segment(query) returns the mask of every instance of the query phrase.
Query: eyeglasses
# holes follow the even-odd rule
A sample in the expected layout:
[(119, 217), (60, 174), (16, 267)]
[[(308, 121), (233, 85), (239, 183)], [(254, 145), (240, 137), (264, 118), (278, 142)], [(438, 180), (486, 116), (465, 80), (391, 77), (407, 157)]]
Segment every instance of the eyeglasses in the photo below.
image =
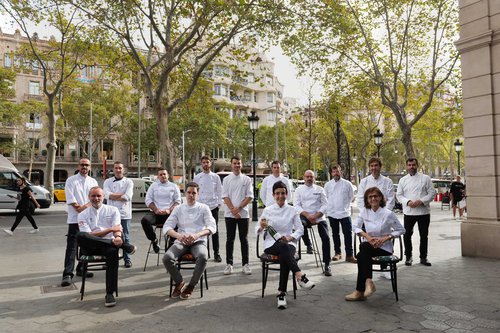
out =
[(80, 164), (80, 166), (85, 167), (90, 167), (90, 164)]
[(378, 198), (381, 196), (377, 195), (369, 195), (368, 198), (370, 199), (374, 198)]

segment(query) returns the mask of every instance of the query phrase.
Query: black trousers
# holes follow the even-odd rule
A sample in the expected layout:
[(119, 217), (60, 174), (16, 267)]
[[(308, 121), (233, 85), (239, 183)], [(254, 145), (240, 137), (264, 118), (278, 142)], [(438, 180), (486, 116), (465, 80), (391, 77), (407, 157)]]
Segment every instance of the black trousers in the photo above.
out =
[(38, 228), (35, 221), (30, 212), (30, 207), (23, 207), (19, 206), (17, 207), (18, 211), (15, 221), (12, 227), (11, 226), (11, 231), (14, 231), (20, 223), (22, 219), (26, 216), (26, 217), (31, 224), (34, 229), (38, 229)]
[(413, 248), (412, 245), (412, 239), (413, 231), (415, 224), (418, 224), (418, 228), (420, 236), (420, 245), (419, 249), (420, 253), (420, 259), (426, 259), (428, 254), (428, 233), (430, 222), (430, 214), (424, 215), (404, 215), (404, 226), (406, 231), (403, 238), (405, 247), (405, 257), (411, 257)]
[[(322, 244), (322, 259), (324, 264), (329, 264), (331, 260), (331, 249), (330, 240), (328, 232), (328, 226), (326, 221), (322, 221), (317, 224), (318, 232), (320, 236)], [(314, 227), (307, 218), (301, 215), (300, 218), (302, 223), (304, 227), (304, 233), (302, 237), (304, 243), (307, 247), (311, 246), (311, 242), (308, 231), (309, 227)]]
[(264, 250), (264, 252), (270, 254), (279, 256), (280, 266), (280, 272), (279, 285), (278, 290), (282, 292), (287, 292), (287, 287), (289, 272), (292, 271), (293, 275), (300, 270), (294, 256), (295, 254), (295, 247), (287, 243), (281, 242), (276, 242), (270, 247)]
[[(73, 224), (68, 224), (67, 241), (65, 254), (64, 265), (63, 278), (66, 276), (73, 278), (74, 274), (73, 272), (75, 267), (76, 250), (77, 246), (76, 236), (79, 231), (78, 223), (71, 223)], [(81, 265), (79, 262), (75, 270), (81, 271)]]
[(236, 236), (236, 228), (240, 229), (239, 230), (239, 238), (241, 246), (242, 264), (243, 265), (249, 264), (249, 245), (247, 236), (249, 227), (249, 218), (244, 218), (238, 219), (225, 217), (227, 237), (226, 246), (226, 263), (233, 265), (233, 261), (234, 243)]
[(391, 253), (379, 248), (374, 248), (371, 244), (367, 242), (363, 242), (360, 246), (360, 251), (357, 255), (358, 276), (357, 277), (356, 290), (363, 292), (365, 291), (365, 287), (366, 279), (372, 278), (372, 257), (377, 256), (391, 255)]
[(154, 230), (154, 226), (157, 225), (163, 225), (167, 219), (168, 219), (169, 215), (157, 215), (150, 211), (141, 219), (141, 224), (143, 229), (146, 236), (150, 241), (154, 241), (157, 237)]
[(111, 239), (104, 239), (104, 238), (95, 236), (85, 232), (78, 232), (76, 236), (77, 242), (81, 249), (81, 253), (87, 255), (102, 255), (106, 256), (106, 294), (113, 293), (116, 291), (118, 273), (119, 249), (118, 247), (114, 246)]
[(215, 255), (219, 254), (219, 240), (218, 223), (219, 207), (217, 207), (211, 210), (212, 215), (215, 220), (216, 225), (216, 229), (217, 231), (213, 234), (212, 235), (213, 250), (214, 254)]

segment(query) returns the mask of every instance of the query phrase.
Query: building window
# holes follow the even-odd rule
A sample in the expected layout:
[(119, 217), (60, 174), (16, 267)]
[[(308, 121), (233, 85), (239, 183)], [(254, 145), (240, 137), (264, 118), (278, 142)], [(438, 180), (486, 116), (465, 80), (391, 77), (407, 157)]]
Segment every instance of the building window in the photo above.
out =
[(56, 142), (57, 147), (56, 150), (56, 157), (64, 157), (64, 153), (65, 147), (64, 143), (58, 140)]
[(222, 84), (215, 84), (214, 87), (214, 95), (219, 96), (223, 96), (227, 97), (228, 93), (228, 90), (226, 85)]
[(258, 102), (258, 94), (256, 91), (254, 94), (254, 102)]
[(276, 121), (275, 120), (275, 111), (270, 110), (268, 111), (267, 112), (267, 121), (272, 122)]
[(244, 91), (244, 101), (251, 101), (251, 92), (249, 91)]
[(103, 151), (102, 156), (108, 160), (113, 160), (113, 141), (109, 140), (110, 141), (103, 141), (102, 145), (102, 149)]
[(10, 54), (6, 53), (5, 55), (4, 53), (4, 67), (8, 68), (12, 67), (12, 56)]
[(274, 93), (272, 92), (268, 92), (267, 95), (267, 102), (270, 103), (274, 103)]
[(225, 66), (221, 65), (215, 65), (214, 68), (214, 72), (215, 76), (222, 77), (229, 77), (229, 68)]
[(273, 78), (270, 76), (266, 76), (266, 84), (271, 85), (272, 87), (273, 83)]
[(247, 81), (250, 83), (254, 83), (255, 81), (255, 77), (253, 73), (249, 73), (247, 76)]
[(34, 81), (29, 81), (28, 89), (29, 89), (28, 93), (31, 95), (40, 95), (40, 82)]

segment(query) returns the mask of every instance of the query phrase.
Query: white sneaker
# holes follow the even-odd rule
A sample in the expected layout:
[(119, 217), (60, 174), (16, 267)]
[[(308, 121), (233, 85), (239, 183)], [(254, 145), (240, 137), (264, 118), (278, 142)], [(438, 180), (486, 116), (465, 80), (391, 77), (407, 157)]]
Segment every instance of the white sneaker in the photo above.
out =
[(13, 236), (14, 233), (9, 229), (3, 229), (3, 231), (11, 236)]
[(39, 233), (39, 229), (37, 228), (38, 229), (34, 229), (28, 232), (31, 234), (35, 234)]
[(230, 264), (228, 264), (225, 268), (223, 272), (225, 274), (223, 275), (228, 275), (232, 274), (233, 270), (233, 266)]
[(246, 275), (251, 275), (252, 273), (252, 272), (248, 264), (245, 264), (242, 269), (242, 273)]
[(390, 272), (382, 272), (380, 277), (383, 278), (391, 280), (389, 279), (391, 279), (391, 275)]
[(285, 293), (279, 293), (281, 294), (277, 295), (277, 305), (278, 309), (285, 309), (287, 308), (286, 295)]
[(306, 277), (306, 274), (303, 274), (301, 278), (298, 282), (299, 286), (302, 288), (310, 290), (311, 289), (315, 287), (315, 284)]

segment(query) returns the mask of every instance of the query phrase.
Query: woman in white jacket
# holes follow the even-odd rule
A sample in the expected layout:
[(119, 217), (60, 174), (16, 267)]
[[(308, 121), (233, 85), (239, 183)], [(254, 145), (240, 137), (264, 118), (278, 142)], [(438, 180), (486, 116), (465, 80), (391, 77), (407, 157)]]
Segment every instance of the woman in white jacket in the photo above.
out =
[(286, 199), (288, 194), (286, 185), (282, 182), (278, 181), (272, 187), (275, 203), (265, 208), (256, 227), (256, 233), (264, 233), (264, 252), (268, 254), (279, 256), (280, 264), (280, 273), (278, 301), (278, 309), (284, 309), (287, 307), (286, 300), (286, 295), (289, 272), (291, 270), (300, 287), (308, 289), (312, 289), (315, 285), (301, 271), (297, 264), (295, 256), (298, 241), (303, 234), (303, 226), (295, 209), (286, 203)]
[(377, 256), (392, 255), (393, 251), (393, 244), (392, 239), (400, 236), (405, 233), (405, 229), (394, 213), (385, 207), (386, 203), (383, 195), (379, 188), (375, 187), (371, 187), (364, 192), (364, 204), (366, 209), (361, 211), (353, 226), (355, 234), (361, 236), (362, 240), (357, 258), (358, 272), (356, 290), (344, 298), (348, 301), (362, 301), (373, 294), (376, 290), (372, 278), (372, 257)]

